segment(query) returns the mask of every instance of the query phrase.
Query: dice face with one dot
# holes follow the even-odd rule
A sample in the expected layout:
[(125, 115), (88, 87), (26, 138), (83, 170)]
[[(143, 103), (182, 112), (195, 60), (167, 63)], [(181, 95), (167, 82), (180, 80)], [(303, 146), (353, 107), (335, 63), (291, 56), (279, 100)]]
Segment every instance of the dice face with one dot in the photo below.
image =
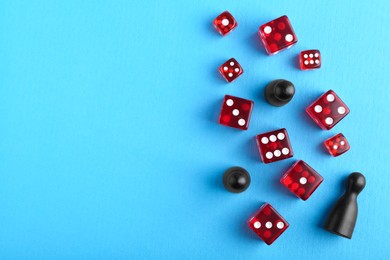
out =
[(300, 56), (300, 67), (302, 70), (306, 70), (317, 69), (321, 67), (321, 55), (319, 50), (307, 50), (301, 52), (299, 58)]
[(336, 157), (346, 152), (350, 149), (350, 146), (347, 140), (343, 134), (341, 133), (338, 134), (324, 141), (324, 144), (329, 153), (333, 156)]
[(258, 148), (261, 158), (264, 163), (270, 163), (289, 158), (293, 156), (293, 151), (289, 139), (286, 129), (281, 129), (257, 135), (256, 138)]
[(301, 160), (292, 165), (282, 177), (280, 180), (281, 183), (293, 193), (298, 197), (303, 200), (307, 200), (323, 181), (323, 177), (307, 164)]
[(247, 222), (249, 226), (267, 245), (271, 245), (289, 226), (288, 222), (269, 204), (265, 202), (261, 207), (256, 213), (251, 216)]
[(348, 107), (344, 103), (336, 94), (333, 90), (329, 90), (315, 101), (311, 105), (307, 107), (306, 111), (311, 118), (323, 129), (329, 130), (342, 120), (350, 111)]
[(238, 24), (234, 17), (227, 11), (221, 13), (213, 22), (215, 29), (223, 36), (224, 36), (231, 32)]
[(233, 81), (237, 78), (244, 72), (242, 68), (238, 62), (233, 58), (230, 59), (224, 63), (219, 67), (219, 71), (222, 75), (229, 83)]
[(260, 27), (258, 33), (263, 44), (268, 54), (271, 55), (275, 54), (284, 49), (292, 47), (298, 40), (287, 16), (282, 16), (261, 26)]
[(247, 130), (249, 126), (249, 123), (254, 103), (253, 101), (241, 98), (228, 95), (225, 95), (220, 115), (219, 119), (219, 123), (223, 125), (232, 127), (244, 130)]

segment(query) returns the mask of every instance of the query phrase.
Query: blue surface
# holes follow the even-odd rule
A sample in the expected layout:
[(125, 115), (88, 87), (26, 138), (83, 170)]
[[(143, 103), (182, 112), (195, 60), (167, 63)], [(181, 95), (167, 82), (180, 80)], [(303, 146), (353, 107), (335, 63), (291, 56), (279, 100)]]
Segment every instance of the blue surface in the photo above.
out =
[[(390, 111), (389, 104), (389, 1), (295, 1), (183, 1), (37, 1), (3, 0), (0, 5), (0, 259), (285, 259), (292, 256), (307, 259), (389, 259), (389, 154), (390, 140), (388, 132)], [(353, 239), (349, 240), (325, 232), (321, 227), (330, 206), (343, 191), (342, 181), (351, 171), (362, 171), (367, 177), (367, 186), (359, 198), (360, 212)], [(351, 109), (350, 114), (331, 131), (322, 131), (304, 112), (307, 105), (328, 89), (334, 89)], [(296, 159), (304, 159), (326, 179), (307, 202), (299, 200), (278, 183), (280, 176)], [(299, 40), (297, 46), (271, 57), (267, 56), (256, 34), (258, 26), (284, 14), (289, 16)], [(245, 221), (264, 202), (269, 202), (289, 221), (290, 227), (272, 246), (268, 246), (246, 227)], [(257, 133), (287, 127), (295, 153), (295, 158), (267, 165), (260, 162), (254, 138)], [(218, 125), (217, 119), (224, 93), (254, 100), (255, 104), (249, 131), (241, 131)], [(275, 78), (287, 78), (296, 84), (297, 92), (292, 102), (284, 108), (273, 108), (261, 97), (264, 86)], [(224, 190), (220, 181), (224, 170), (233, 165), (243, 166), (251, 173), (252, 183), (248, 191), (237, 195)], [(337, 158), (330, 157), (321, 146), (323, 140), (342, 131), (351, 143), (351, 151)], [(316, 71), (299, 71), (296, 63), (298, 52), (313, 48), (321, 49), (324, 67)], [(240, 24), (229, 36), (221, 37), (212, 27), (212, 20), (223, 10), (230, 10)], [(218, 75), (217, 67), (230, 57), (236, 57), (246, 72), (232, 84), (228, 84)]]

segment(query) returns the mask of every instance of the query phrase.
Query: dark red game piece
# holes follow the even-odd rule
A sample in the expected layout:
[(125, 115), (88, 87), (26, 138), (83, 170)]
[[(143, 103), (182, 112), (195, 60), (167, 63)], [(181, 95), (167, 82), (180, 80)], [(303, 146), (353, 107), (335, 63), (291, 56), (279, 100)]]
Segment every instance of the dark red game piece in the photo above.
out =
[(280, 182), (298, 197), (303, 200), (307, 200), (323, 181), (323, 177), (307, 164), (301, 160), (292, 165), (282, 177), (280, 180)]
[(321, 96), (308, 107), (307, 107), (306, 111), (309, 115), (322, 129), (326, 129), (328, 130), (332, 128), (344, 118), (350, 111), (348, 107), (344, 103), (336, 94), (333, 90), (329, 90)]
[(269, 204), (265, 202), (261, 207), (256, 213), (251, 216), (247, 222), (249, 226), (267, 245), (271, 245), (289, 226), (288, 222)]

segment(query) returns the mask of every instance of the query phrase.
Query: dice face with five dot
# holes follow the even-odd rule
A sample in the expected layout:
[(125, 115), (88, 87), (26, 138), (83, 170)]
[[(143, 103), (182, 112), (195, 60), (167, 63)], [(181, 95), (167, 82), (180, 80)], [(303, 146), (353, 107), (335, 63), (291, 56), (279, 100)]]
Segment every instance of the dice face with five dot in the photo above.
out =
[(302, 70), (306, 70), (317, 69), (321, 67), (321, 55), (319, 50), (307, 50), (301, 52), (299, 58), (300, 56), (300, 67)]
[(328, 139), (324, 142), (324, 144), (329, 153), (333, 156), (336, 157), (346, 152), (350, 149), (350, 146), (347, 140), (343, 134), (340, 133)]
[(238, 24), (234, 17), (227, 11), (226, 11), (222, 13), (213, 21), (214, 26), (219, 33), (223, 36), (224, 36), (231, 32)]
[(285, 128), (273, 131), (257, 135), (256, 139), (259, 151), (261, 158), (264, 163), (270, 163), (289, 158), (293, 156), (293, 151), (289, 139), (286, 129)]
[(307, 107), (306, 111), (313, 120), (323, 129), (328, 130), (332, 128), (344, 118), (350, 111), (348, 107), (344, 103), (336, 94), (334, 91), (330, 90), (322, 95), (308, 107)]
[(220, 66), (219, 71), (222, 75), (229, 83), (233, 81), (240, 76), (243, 72), (243, 70), (239, 63), (233, 58), (231, 58)]
[(292, 165), (282, 177), (280, 180), (281, 183), (293, 193), (298, 197), (303, 200), (307, 200), (323, 181), (323, 177), (307, 164), (301, 160)]
[(289, 226), (288, 222), (269, 204), (265, 202), (261, 207), (256, 213), (251, 216), (247, 222), (249, 226), (267, 245), (271, 245)]
[(243, 130), (247, 130), (249, 126), (249, 123), (254, 103), (253, 101), (241, 98), (228, 95), (225, 95), (220, 115), (219, 120), (220, 124), (236, 128)]
[(298, 40), (287, 16), (282, 16), (261, 26), (260, 27), (258, 33), (262, 42), (263, 42), (265, 48), (268, 54), (271, 55), (275, 54), (284, 49), (292, 47)]

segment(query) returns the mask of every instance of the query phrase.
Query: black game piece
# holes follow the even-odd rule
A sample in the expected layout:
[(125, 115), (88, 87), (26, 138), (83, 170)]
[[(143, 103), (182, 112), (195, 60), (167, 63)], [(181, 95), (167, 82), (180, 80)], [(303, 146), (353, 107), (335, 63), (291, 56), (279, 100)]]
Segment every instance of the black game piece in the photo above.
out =
[(288, 103), (293, 97), (295, 93), (295, 88), (293, 84), (289, 81), (282, 79), (278, 79), (270, 82), (266, 87), (264, 92), (265, 98), (269, 104), (273, 105), (274, 106), (282, 106)]
[(366, 182), (364, 175), (358, 172), (354, 172), (348, 176), (347, 181), (347, 189), (345, 193), (339, 199), (330, 212), (326, 221), (324, 228), (328, 231), (341, 236), (347, 238), (351, 239), (353, 233), (357, 218), (358, 210), (357, 201), (357, 197), (360, 192), (364, 189)]
[(235, 193), (239, 193), (244, 191), (249, 187), (251, 180), (249, 173), (244, 169), (240, 167), (232, 167), (225, 171), (223, 178), (223, 183), (226, 189), (231, 192)]

